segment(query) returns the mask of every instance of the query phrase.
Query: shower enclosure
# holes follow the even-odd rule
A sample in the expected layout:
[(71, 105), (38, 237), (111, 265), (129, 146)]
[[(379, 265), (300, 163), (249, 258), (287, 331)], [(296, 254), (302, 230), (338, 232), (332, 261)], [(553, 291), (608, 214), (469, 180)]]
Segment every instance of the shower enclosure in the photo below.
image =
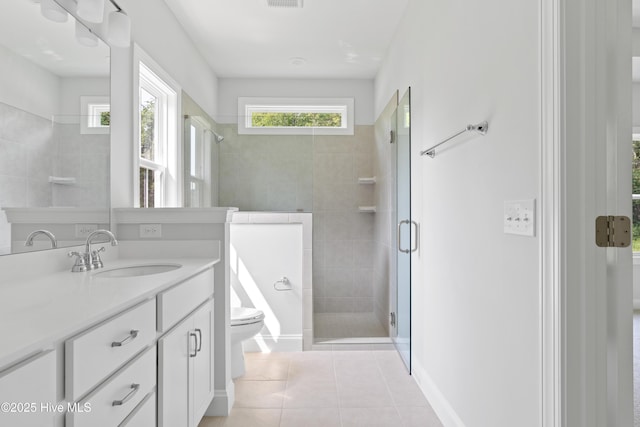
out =
[[(224, 139), (217, 143), (219, 158), (219, 206), (237, 206), (241, 211), (276, 212), (313, 212), (312, 284), (313, 307), (304, 307), (304, 316), (313, 316), (313, 346), (326, 346), (383, 344), (391, 350), (394, 342), (404, 351), (408, 346), (408, 314), (404, 287), (395, 288), (396, 272), (406, 275), (405, 258), (396, 259), (396, 239), (400, 237), (403, 245), (410, 244), (405, 235), (410, 227), (401, 228), (402, 237), (396, 235), (397, 194), (407, 197), (409, 193), (402, 180), (402, 192), (396, 191), (396, 173), (407, 169), (396, 166), (396, 159), (407, 159), (397, 155), (397, 147), (408, 147), (408, 128), (392, 129), (399, 139), (390, 145), (392, 125), (399, 116), (398, 124), (408, 126), (408, 100), (399, 108), (396, 95), (374, 125), (355, 125), (353, 135), (267, 135), (245, 134), (238, 132), (238, 117), (218, 117), (213, 130)], [(406, 217), (404, 209), (399, 215)], [(402, 276), (400, 282), (404, 283), (406, 277)]]

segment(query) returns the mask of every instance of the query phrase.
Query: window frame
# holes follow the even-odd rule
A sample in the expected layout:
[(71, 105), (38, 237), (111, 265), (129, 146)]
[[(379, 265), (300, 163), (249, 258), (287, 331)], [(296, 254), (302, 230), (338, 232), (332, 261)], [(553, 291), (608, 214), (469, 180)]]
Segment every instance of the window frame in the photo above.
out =
[[(197, 117), (190, 117), (185, 120), (184, 133), (185, 134), (184, 155), (185, 162), (184, 167), (185, 174), (184, 203), (184, 207), (206, 207), (211, 205), (211, 187), (212, 177), (211, 154), (213, 142), (210, 125)], [(199, 162), (200, 176), (192, 174), (191, 164), (194, 153), (192, 150), (192, 140), (195, 136), (196, 152), (199, 152), (200, 156), (196, 156), (195, 160)], [(197, 204), (192, 203), (191, 185), (198, 187), (199, 193)], [(195, 128), (195, 132), (191, 132), (191, 128)]]
[[(301, 98), (257, 97), (238, 97), (238, 134), (268, 135), (354, 135), (354, 98)], [(342, 127), (253, 127), (251, 121), (251, 112), (306, 112), (310, 113), (321, 112), (336, 112), (342, 114)]]
[(81, 134), (110, 134), (110, 126), (101, 125), (100, 120), (96, 118), (96, 112), (101, 112), (110, 111), (110, 96), (80, 96), (80, 104), (81, 118), (80, 122), (81, 128), (80, 130)]
[[(160, 182), (155, 181), (154, 207), (178, 207), (182, 197), (182, 178), (180, 173), (181, 155), (181, 120), (179, 120), (181, 109), (181, 88), (157, 63), (138, 46), (134, 45), (133, 77), (134, 83), (133, 99), (134, 111), (133, 178), (133, 207), (140, 207), (140, 168), (146, 168), (160, 173)], [(158, 115), (155, 125), (157, 129), (156, 137), (161, 140), (160, 145), (156, 147), (160, 152), (160, 158), (153, 161), (141, 157), (140, 148), (140, 87), (158, 99), (157, 107)]]

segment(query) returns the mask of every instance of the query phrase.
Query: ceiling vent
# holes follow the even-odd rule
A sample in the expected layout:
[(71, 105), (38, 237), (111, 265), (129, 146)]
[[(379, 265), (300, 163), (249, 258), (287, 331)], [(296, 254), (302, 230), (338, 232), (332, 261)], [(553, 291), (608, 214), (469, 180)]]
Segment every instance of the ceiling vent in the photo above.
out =
[(268, 7), (277, 8), (302, 8), (303, 6), (303, 0), (265, 0), (267, 1), (267, 5)]

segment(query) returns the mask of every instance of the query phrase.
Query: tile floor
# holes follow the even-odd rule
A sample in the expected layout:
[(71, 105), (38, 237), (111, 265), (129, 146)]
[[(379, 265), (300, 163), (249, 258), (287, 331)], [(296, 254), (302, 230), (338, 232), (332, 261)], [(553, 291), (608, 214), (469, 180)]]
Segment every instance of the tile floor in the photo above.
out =
[(401, 427), (442, 427), (440, 421), (412, 378), (408, 374), (396, 351), (313, 351), (309, 352), (274, 353), (246, 353), (247, 372), (244, 377), (236, 381), (236, 401), (229, 417), (205, 417), (198, 427)]

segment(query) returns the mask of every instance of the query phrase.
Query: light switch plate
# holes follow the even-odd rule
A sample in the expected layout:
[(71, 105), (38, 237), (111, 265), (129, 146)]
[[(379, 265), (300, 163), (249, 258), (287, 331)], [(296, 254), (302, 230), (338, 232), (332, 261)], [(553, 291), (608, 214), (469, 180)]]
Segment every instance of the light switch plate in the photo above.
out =
[(504, 204), (504, 233), (534, 237), (535, 235), (535, 199), (530, 199), (528, 200), (506, 201)]
[(162, 237), (162, 228), (161, 224), (140, 224), (140, 238), (158, 238)]

